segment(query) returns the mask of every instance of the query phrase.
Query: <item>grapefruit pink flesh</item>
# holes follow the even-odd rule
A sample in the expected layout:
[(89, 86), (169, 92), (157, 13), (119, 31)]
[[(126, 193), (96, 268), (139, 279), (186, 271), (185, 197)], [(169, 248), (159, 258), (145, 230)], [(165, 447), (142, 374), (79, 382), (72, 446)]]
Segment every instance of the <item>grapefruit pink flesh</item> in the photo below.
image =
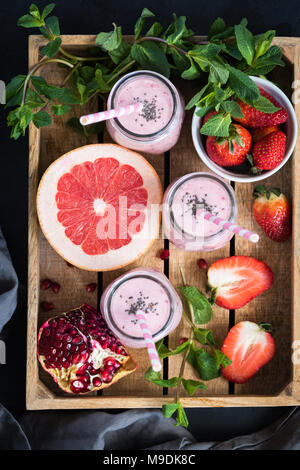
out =
[(145, 251), (156, 236), (159, 228), (160, 215), (157, 206), (161, 203), (162, 192), (159, 179), (154, 169), (141, 155), (116, 145), (108, 144), (97, 144), (79, 148), (66, 154), (54, 162), (45, 173), (40, 184), (37, 197), (37, 207), (40, 224), (44, 234), (54, 249), (69, 262), (84, 269), (101, 271), (115, 269), (133, 261)]

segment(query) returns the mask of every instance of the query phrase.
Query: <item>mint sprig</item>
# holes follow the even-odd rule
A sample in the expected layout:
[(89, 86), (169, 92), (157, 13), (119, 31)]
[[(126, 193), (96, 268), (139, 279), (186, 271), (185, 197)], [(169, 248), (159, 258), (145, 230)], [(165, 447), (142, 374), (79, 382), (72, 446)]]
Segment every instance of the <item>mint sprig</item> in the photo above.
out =
[[(211, 330), (197, 327), (199, 324), (206, 323), (212, 319), (212, 309), (211, 305), (205, 296), (195, 287), (187, 285), (183, 269), (181, 268), (182, 281), (184, 285), (178, 288), (185, 300), (188, 308), (189, 314), (184, 312), (184, 316), (191, 327), (189, 337), (181, 344), (176, 349), (172, 350), (165, 346), (163, 339), (156, 343), (156, 347), (158, 354), (161, 359), (179, 354), (183, 354), (180, 369), (177, 377), (173, 377), (169, 379), (163, 379), (160, 372), (156, 372), (151, 368), (145, 373), (145, 378), (155, 384), (162, 387), (176, 387), (175, 403), (170, 403), (163, 406), (163, 413), (165, 417), (170, 418), (176, 413), (176, 423), (185, 427), (189, 424), (186, 414), (180, 400), (180, 395), (181, 385), (191, 397), (198, 389), (207, 390), (207, 385), (202, 381), (208, 381), (220, 376), (221, 366), (225, 367), (232, 362), (227, 358), (225, 354), (216, 347), (216, 343)], [(200, 380), (188, 379), (184, 377), (184, 372), (187, 361), (195, 370)], [(208, 347), (205, 349), (199, 346), (199, 344)]]
[[(134, 42), (129, 44), (124, 41), (121, 26), (114, 23), (111, 31), (97, 34), (95, 47), (89, 49), (84, 56), (77, 56), (63, 48), (59, 19), (52, 14), (56, 4), (50, 3), (41, 12), (36, 4), (30, 4), (29, 13), (18, 19), (18, 25), (27, 28), (36, 28), (49, 42), (40, 50), (44, 57), (27, 75), (19, 75), (11, 80), (6, 89), (6, 107), (17, 107), (8, 115), (7, 124), (12, 128), (11, 137), (15, 139), (24, 134), (30, 122), (47, 125), (52, 121), (43, 114), (51, 112), (59, 116), (71, 111), (70, 106), (87, 104), (93, 97), (98, 96), (105, 102), (105, 96), (120, 77), (130, 71), (141, 69), (154, 70), (166, 76), (176, 75), (185, 80), (202, 80), (206, 83), (187, 105), (187, 110), (197, 106), (197, 115), (202, 117), (208, 112), (214, 109), (220, 114), (205, 124), (200, 131), (205, 135), (213, 135), (219, 137), (229, 137), (231, 119), (242, 116), (236, 100), (238, 98), (266, 113), (273, 113), (277, 109), (266, 97), (261, 97), (257, 87), (248, 75), (266, 75), (277, 66), (283, 66), (282, 53), (279, 47), (271, 45), (276, 31), (272, 30), (254, 36), (247, 27), (247, 21), (244, 17), (238, 25), (228, 26), (222, 18), (217, 18), (209, 30), (208, 40), (200, 43), (194, 36), (194, 32), (188, 27), (186, 17), (174, 15), (171, 23), (166, 29), (156, 20), (153, 12), (144, 8), (134, 27)], [(37, 70), (52, 62), (66, 69), (66, 75), (61, 86), (55, 87), (44, 80), (42, 88), (34, 83)], [(80, 132), (88, 136), (98, 131), (97, 125), (87, 130), (81, 129)], [(31, 99), (29, 90), (34, 90), (39, 97)], [(34, 118), (39, 111), (45, 111), (40, 115)], [(79, 131), (79, 127), (74, 125), (74, 130)]]

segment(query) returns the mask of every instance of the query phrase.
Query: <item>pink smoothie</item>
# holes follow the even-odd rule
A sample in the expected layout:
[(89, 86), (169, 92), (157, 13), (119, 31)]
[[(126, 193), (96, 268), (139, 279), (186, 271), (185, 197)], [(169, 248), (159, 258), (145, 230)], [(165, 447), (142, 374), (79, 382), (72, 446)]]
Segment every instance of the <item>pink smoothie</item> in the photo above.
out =
[(182, 98), (172, 83), (164, 77), (154, 72), (144, 71), (139, 71), (130, 73), (118, 81), (110, 93), (108, 100), (108, 109), (116, 108), (135, 103), (142, 103), (143, 106), (141, 111), (106, 121), (107, 130), (114, 141), (123, 146), (136, 150), (154, 154), (160, 154), (165, 152), (175, 145), (179, 137), (184, 115), (184, 103)]
[(147, 320), (150, 331), (153, 335), (162, 329), (169, 319), (170, 313), (170, 300), (168, 294), (162, 285), (153, 280), (142, 277), (137, 277), (128, 280), (121, 284), (116, 290), (112, 298), (110, 307), (112, 319), (120, 331), (129, 336), (138, 338), (142, 338), (142, 333), (135, 314), (139, 310), (143, 311)]
[(115, 101), (117, 107), (125, 106), (134, 103), (142, 103), (143, 107), (140, 112), (120, 117), (119, 121), (124, 128), (133, 133), (143, 135), (156, 133), (165, 127), (169, 122), (172, 116), (174, 108), (173, 99), (170, 89), (162, 82), (155, 78), (149, 78), (145, 77), (138, 77), (134, 78), (122, 87), (116, 95)]
[(227, 190), (216, 180), (210, 178), (198, 177), (188, 179), (178, 188), (173, 198), (172, 209), (175, 221), (179, 227), (183, 229), (186, 233), (195, 237), (208, 237), (215, 234), (220, 231), (220, 228), (212, 222), (205, 220), (202, 215), (204, 211), (208, 212), (227, 220), (230, 216), (231, 212), (231, 201)]

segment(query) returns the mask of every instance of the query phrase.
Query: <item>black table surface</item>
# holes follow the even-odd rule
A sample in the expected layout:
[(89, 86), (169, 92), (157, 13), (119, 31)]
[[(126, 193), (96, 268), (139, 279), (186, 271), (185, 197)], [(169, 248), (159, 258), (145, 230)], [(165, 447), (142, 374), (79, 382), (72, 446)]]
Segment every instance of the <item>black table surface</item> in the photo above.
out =
[[(122, 25), (124, 34), (131, 34), (136, 20), (142, 8), (146, 6), (154, 12), (161, 23), (167, 26), (173, 12), (188, 17), (188, 26), (198, 34), (206, 34), (211, 23), (218, 16), (223, 17), (229, 25), (239, 22), (242, 17), (248, 17), (250, 30), (259, 33), (275, 28), (278, 36), (300, 36), (299, 0), (263, 0), (243, 2), (231, 0), (184, 0), (149, 0), (145, 3), (138, 0), (62, 0), (57, 3), (55, 14), (59, 17), (62, 34), (95, 34), (101, 31), (110, 31), (112, 21)], [(6, 128), (3, 107), (1, 106), (0, 133), (1, 145), (0, 194), (0, 224), (5, 235), (10, 253), (21, 284), (27, 286), (27, 211), (28, 141), (27, 137), (12, 142), (9, 137), (10, 131)], [(237, 435), (255, 431), (270, 423), (287, 411), (287, 408), (250, 408), (189, 409), (190, 430), (198, 440), (221, 440)], [(5, 365), (0, 365), (0, 400), (16, 417), (25, 410), (26, 305), (26, 288), (24, 288), (19, 307), (8, 329), (6, 344), (7, 357)], [(32, 30), (26, 30), (16, 25), (18, 18), (27, 12), (32, 1), (18, 0), (0, 2), (0, 79), (8, 83), (10, 79), (19, 73), (27, 73), (27, 36)], [(52, 2), (35, 0), (40, 8)]]

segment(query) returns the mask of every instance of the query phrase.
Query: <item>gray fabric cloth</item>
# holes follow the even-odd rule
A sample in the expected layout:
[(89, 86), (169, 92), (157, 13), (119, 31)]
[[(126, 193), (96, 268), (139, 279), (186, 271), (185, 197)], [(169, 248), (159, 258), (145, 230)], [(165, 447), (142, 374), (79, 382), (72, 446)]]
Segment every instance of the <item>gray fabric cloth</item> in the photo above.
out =
[[(240, 436), (225, 442), (197, 442), (188, 430), (181, 427), (176, 427), (174, 419), (165, 419), (160, 410), (135, 410), (112, 414), (99, 411), (65, 412), (27, 412), (20, 418), (19, 423), (0, 403), (0, 449), (21, 450), (28, 450), (32, 449), (45, 450), (63, 449), (68, 450), (181, 450), (250, 450), (300, 449), (300, 410), (294, 409), (275, 423), (259, 432), (245, 436)], [(10, 319), (17, 305), (18, 280), (12, 265), (5, 241), (0, 229), (0, 335), (4, 326)]]

